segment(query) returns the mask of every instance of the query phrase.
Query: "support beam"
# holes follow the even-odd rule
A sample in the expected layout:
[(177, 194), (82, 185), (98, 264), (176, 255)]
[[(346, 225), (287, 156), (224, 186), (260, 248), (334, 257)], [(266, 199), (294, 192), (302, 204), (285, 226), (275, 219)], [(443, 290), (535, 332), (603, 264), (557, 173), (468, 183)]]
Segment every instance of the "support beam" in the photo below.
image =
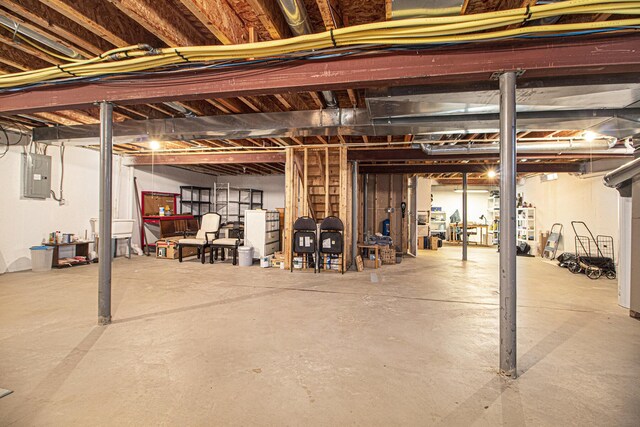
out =
[(463, 188), (462, 199), (462, 213), (463, 227), (462, 234), (463, 232), (462, 247), (462, 260), (465, 261), (467, 260), (468, 245), (468, 218), (467, 220), (468, 212), (468, 208), (467, 204), (468, 200), (467, 193), (468, 188), (467, 181), (467, 174), (466, 172), (462, 174), (462, 184)]
[(354, 161), (352, 164), (352, 193), (351, 197), (352, 207), (351, 218), (352, 258), (352, 265), (353, 269), (357, 269), (356, 258), (358, 254), (358, 250), (357, 246), (358, 240), (358, 162)]
[(368, 230), (368, 185), (369, 175), (364, 173), (363, 182), (363, 215), (362, 213), (363, 219), (363, 231), (365, 234)]
[[(64, 109), (81, 107), (103, 99), (114, 102), (129, 104), (194, 99), (219, 98), (249, 95), (322, 90), (336, 90), (391, 85), (396, 86), (425, 84), (438, 85), (487, 81), (493, 72), (526, 69), (526, 79), (554, 76), (581, 76), (593, 74), (636, 73), (640, 70), (640, 55), (635, 55), (640, 39), (640, 35), (630, 34), (621, 37), (600, 37), (577, 41), (571, 38), (521, 42), (482, 43), (453, 51), (447, 49), (406, 51), (374, 55), (350, 56), (339, 60), (329, 59), (291, 63), (271, 64), (267, 67), (239, 67), (227, 70), (201, 70), (167, 76), (152, 75), (136, 79), (126, 78), (134, 83), (124, 85), (117, 80), (48, 87), (0, 96), (0, 113), (8, 114), (49, 109)], [(260, 79), (255, 78), (256, 69), (260, 69)]]
[(99, 195), (100, 199), (99, 214), (99, 272), (98, 305), (98, 324), (105, 325), (111, 323), (111, 270), (112, 266), (111, 241), (112, 231), (111, 227), (112, 221), (112, 120), (113, 104), (104, 101), (100, 105), (100, 188)]
[(285, 155), (283, 151), (262, 151), (262, 152), (211, 154), (213, 153), (183, 154), (150, 154), (130, 156), (125, 158), (124, 164), (128, 166), (154, 165), (186, 165), (209, 164), (239, 164), (258, 163), (262, 164), (267, 163), (285, 163)]
[(500, 373), (513, 378), (517, 378), (516, 325), (516, 188), (516, 99), (515, 93), (516, 85), (516, 73), (508, 72), (499, 75), (501, 97), (500, 103), (500, 252)]

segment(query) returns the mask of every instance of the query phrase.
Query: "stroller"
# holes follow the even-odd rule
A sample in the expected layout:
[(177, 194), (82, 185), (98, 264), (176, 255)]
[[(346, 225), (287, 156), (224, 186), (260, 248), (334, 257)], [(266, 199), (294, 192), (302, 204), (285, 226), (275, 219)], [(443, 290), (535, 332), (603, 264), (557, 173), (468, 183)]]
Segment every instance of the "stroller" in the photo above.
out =
[(600, 235), (594, 237), (587, 225), (582, 221), (571, 221), (572, 227), (575, 233), (575, 244), (576, 256), (575, 260), (569, 262), (567, 267), (573, 274), (584, 273), (591, 279), (598, 279), (603, 275), (609, 279), (616, 279), (616, 271), (614, 259), (613, 237)]

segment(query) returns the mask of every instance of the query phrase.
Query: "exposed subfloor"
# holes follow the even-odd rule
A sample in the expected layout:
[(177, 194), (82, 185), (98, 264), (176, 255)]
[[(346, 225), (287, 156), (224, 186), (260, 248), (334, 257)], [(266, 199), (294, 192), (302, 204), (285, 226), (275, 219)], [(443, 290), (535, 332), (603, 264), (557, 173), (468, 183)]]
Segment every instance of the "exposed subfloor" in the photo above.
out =
[(436, 252), (423, 251), (419, 258), (361, 273), (317, 274), (264, 269), (160, 260), (151, 258), (117, 259), (113, 267), (113, 325), (97, 327), (97, 265), (40, 273), (28, 272), (0, 275), (0, 387), (15, 391), (0, 400), (0, 425), (434, 425), (637, 425), (640, 418), (640, 324), (617, 305), (617, 282), (603, 278), (593, 281), (536, 258), (519, 258), (518, 337), (519, 380), (513, 381), (498, 377), (498, 336), (497, 253), (492, 249), (470, 248), (470, 262), (460, 262), (460, 247), (446, 247)]

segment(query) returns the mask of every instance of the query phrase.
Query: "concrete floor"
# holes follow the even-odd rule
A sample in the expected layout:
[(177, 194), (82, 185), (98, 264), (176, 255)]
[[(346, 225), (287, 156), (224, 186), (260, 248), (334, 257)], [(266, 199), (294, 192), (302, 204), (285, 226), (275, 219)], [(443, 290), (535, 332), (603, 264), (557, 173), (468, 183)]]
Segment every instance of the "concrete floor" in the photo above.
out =
[(519, 258), (519, 380), (505, 380), (497, 375), (498, 347), (497, 255), (493, 249), (470, 248), (470, 262), (461, 263), (459, 247), (446, 247), (436, 252), (423, 252), (418, 259), (405, 259), (402, 264), (347, 275), (291, 273), (272, 269), (248, 268), (140, 258), (114, 261), (113, 325), (97, 327), (97, 265), (40, 273), (28, 272), (0, 275), (0, 387), (15, 391), (0, 400), (0, 425), (452, 425), (637, 425), (640, 418), (640, 323), (616, 305), (616, 282), (602, 278), (596, 282), (535, 258)]

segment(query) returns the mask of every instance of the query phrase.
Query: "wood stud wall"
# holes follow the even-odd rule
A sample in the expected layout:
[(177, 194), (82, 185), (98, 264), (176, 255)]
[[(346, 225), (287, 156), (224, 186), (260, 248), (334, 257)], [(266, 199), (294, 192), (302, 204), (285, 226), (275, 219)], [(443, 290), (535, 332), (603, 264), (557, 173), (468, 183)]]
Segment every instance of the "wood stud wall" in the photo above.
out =
[(285, 209), (284, 240), (285, 268), (289, 268), (292, 254), (291, 250), (293, 231), (293, 224), (298, 217), (310, 215), (318, 224), (326, 217), (332, 215), (339, 217), (345, 226), (345, 260), (350, 260), (351, 242), (351, 166), (347, 161), (347, 147), (316, 148), (296, 147), (291, 147), (286, 149), (285, 178)]

